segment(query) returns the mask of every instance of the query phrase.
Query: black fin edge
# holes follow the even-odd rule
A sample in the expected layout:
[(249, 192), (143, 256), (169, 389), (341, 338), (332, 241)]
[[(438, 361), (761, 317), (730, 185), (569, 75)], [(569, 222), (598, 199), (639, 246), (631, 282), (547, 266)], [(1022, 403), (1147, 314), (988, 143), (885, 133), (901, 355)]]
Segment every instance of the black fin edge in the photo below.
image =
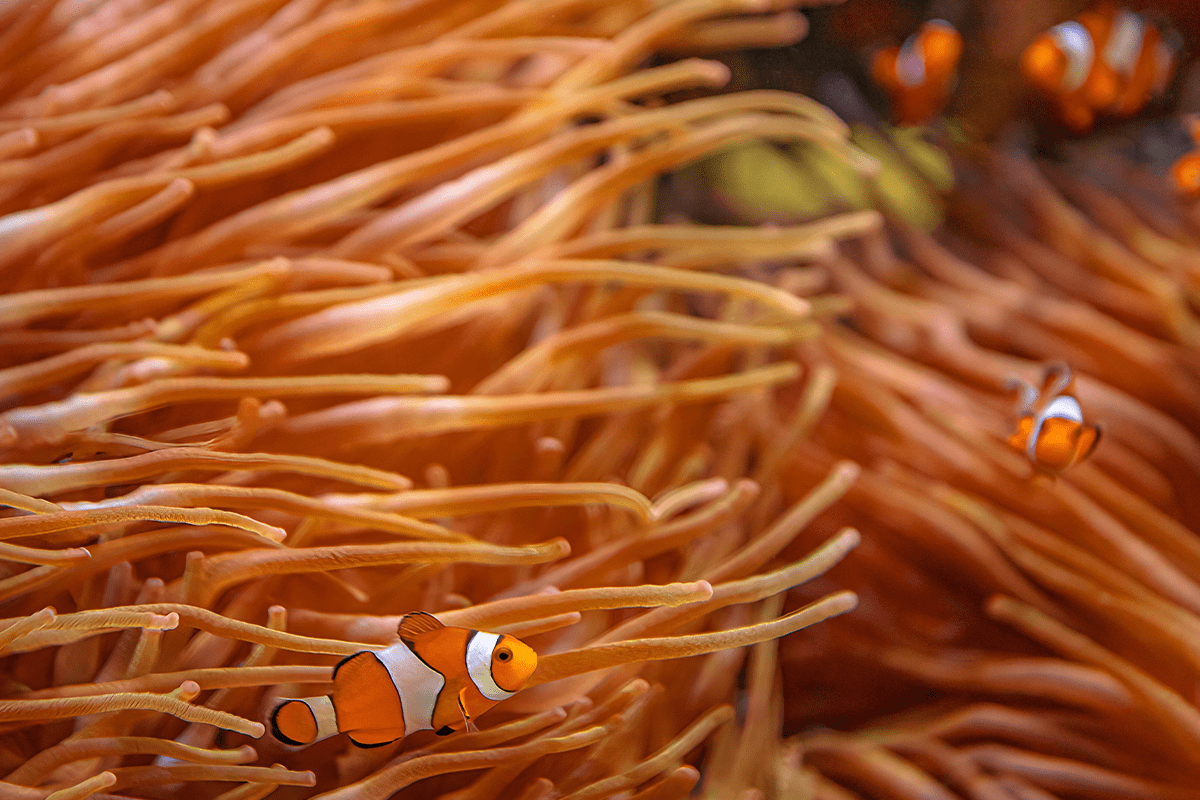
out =
[(360, 655), (364, 652), (371, 652), (369, 651), (361, 651), (345, 657), (336, 664), (333, 671), (331, 680), (336, 680), (339, 670), (347, 663), (354, 658)]
[(399, 740), (393, 740), (385, 742), (367, 744), (356, 741), (352, 736), (347, 737), (353, 745), (361, 749), (372, 749), (385, 746), (393, 743)]

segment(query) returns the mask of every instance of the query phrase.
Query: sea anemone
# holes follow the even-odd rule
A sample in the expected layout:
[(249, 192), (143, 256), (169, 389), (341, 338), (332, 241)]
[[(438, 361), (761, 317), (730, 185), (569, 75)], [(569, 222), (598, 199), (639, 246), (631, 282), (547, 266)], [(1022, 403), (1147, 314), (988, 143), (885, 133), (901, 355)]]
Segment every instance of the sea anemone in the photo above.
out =
[[(812, 99), (778, 90), (702, 96), (729, 78), (722, 64), (691, 58), (648, 64), (649, 56), (795, 43), (806, 30), (795, 3), (758, 0), (344, 2), (264, 0), (103, 3), (44, 0), (0, 5), (0, 441), (0, 601), (1, 605), (0, 797), (263, 797), (269, 795), (387, 798), (410, 785), (424, 797), (685, 797), (701, 777), (722, 796), (772, 785), (784, 713), (776, 639), (856, 606), (855, 594), (825, 582), (817, 595), (792, 589), (825, 573), (860, 541), (853, 527), (814, 536), (807, 526), (851, 489), (860, 467), (835, 459), (821, 475), (800, 475), (791, 463), (835, 393), (834, 369), (804, 355), (838, 306), (808, 263), (881, 224), (878, 213), (861, 210), (775, 230), (663, 223), (656, 214), (656, 177), (741, 141), (810, 142), (864, 174), (875, 164), (847, 142), (848, 127)], [(299, 752), (263, 733), (275, 698), (324, 692), (339, 657), (393, 643), (400, 614), (429, 610), (447, 624), (517, 634), (541, 654), (530, 686), (481, 720), (482, 730), (440, 740), (422, 732), (380, 749), (356, 750), (341, 736)], [(745, 262), (784, 264), (769, 282), (738, 275)]]
[[(1200, 578), (1200, 216), (1118, 147), (1062, 148), (1053, 162), (1018, 149), (845, 122), (799, 92), (757, 88), (704, 54), (795, 44), (809, 29), (794, 0), (413, 0), (121, 0), (0, 1), (0, 287), (0, 798), (484, 798), (972, 798), (1198, 798)], [(263, 725), (279, 698), (325, 694), (338, 659), (395, 643), (400, 617), (421, 609), (452, 625), (519, 635), (540, 653), (531, 685), (481, 718), (479, 730), (358, 750), (341, 735), (299, 751), (275, 740)], [(1090, 459), (1050, 479), (1010, 446), (1014, 378), (1035, 382), (1048, 361), (1072, 366), (1080, 405), (1105, 436)], [(993, 29), (985, 38), (997, 64), (1020, 53)], [(969, 120), (1012, 115), (977, 98)]]

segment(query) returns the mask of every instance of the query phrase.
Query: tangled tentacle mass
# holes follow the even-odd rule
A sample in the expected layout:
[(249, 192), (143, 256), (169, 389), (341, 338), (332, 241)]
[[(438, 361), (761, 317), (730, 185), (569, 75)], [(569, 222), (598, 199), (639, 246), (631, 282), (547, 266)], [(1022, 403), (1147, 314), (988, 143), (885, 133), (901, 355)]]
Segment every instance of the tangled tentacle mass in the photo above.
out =
[[(0, 796), (17, 798), (346, 796), (386, 798), (413, 784), (420, 794), (607, 797), (620, 792), (687, 795), (716, 736), (750, 729), (733, 710), (747, 647), (775, 675), (774, 639), (855, 607), (856, 595), (835, 584), (813, 597), (788, 592), (834, 566), (860, 539), (852, 529), (817, 539), (805, 527), (846, 492), (858, 467), (840, 462), (814, 481), (784, 483), (782, 467), (826, 404), (832, 375), (799, 357), (832, 308), (812, 292), (748, 278), (733, 269), (748, 247), (795, 263), (788, 271), (804, 284), (811, 255), (878, 225), (875, 213), (850, 213), (762, 236), (751, 227), (662, 225), (655, 214), (655, 177), (740, 141), (812, 142), (863, 172), (873, 163), (846, 142), (847, 127), (810, 99), (777, 91), (711, 96), (729, 77), (721, 63), (688, 57), (648, 66), (649, 56), (796, 42), (805, 29), (792, 4), (739, 0), (664, 2), (346, 2), (272, 1), (39, 2), (0, 5), (0, 517)], [(263, 732), (276, 697), (322, 694), (341, 656), (394, 643), (400, 614), (432, 611), (447, 623), (517, 634), (541, 654), (531, 686), (487, 715), (481, 731), (357, 751), (338, 738), (299, 754)], [(778, 718), (784, 701), (773, 684), (754, 693)]]
[[(999, 150), (963, 155), (957, 188), (939, 200), (931, 179), (897, 182), (905, 147), (860, 134), (808, 97), (781, 91), (722, 92), (730, 71), (706, 53), (795, 44), (808, 28), (795, 0), (230, 0), (0, 0), (0, 733), (0, 799), (252, 797), (639, 798), (1197, 798), (1200, 527), (1200, 217), (1117, 157), (1052, 168)], [(394, 644), (398, 619), (417, 609), (452, 625), (516, 635), (539, 652), (530, 686), (483, 716), (476, 731), (358, 750), (337, 736), (297, 753), (263, 731), (277, 698), (322, 695), (341, 657)], [(823, 196), (798, 205), (821, 211), (763, 226), (714, 223), (709, 196), (667, 197), (660, 178), (719, 154), (762, 145), (871, 181), (882, 212)], [(1054, 479), (1033, 475), (1026, 455), (1010, 448), (1014, 377), (1035, 384), (1050, 360), (1070, 363), (1080, 406), (1105, 432), (1097, 452)], [(933, 236), (886, 211), (906, 196), (946, 224)]]

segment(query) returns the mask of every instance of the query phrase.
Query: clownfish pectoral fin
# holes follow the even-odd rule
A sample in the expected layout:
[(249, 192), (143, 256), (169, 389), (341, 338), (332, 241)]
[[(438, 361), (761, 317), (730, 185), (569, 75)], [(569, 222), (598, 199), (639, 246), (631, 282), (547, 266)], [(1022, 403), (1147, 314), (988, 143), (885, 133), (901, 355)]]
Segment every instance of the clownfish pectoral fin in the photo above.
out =
[(466, 688), (460, 691), (457, 699), (460, 712), (464, 725), (465, 730), (469, 733), (473, 733), (478, 732), (478, 727), (474, 724), (466, 707)]
[(413, 648), (416, 640), (423, 635), (441, 630), (445, 627), (436, 617), (426, 612), (411, 612), (402, 618), (398, 627), (398, 634), (400, 638), (409, 648)]
[(462, 718), (465, 723), (470, 721), (470, 715), (466, 708), (466, 688), (464, 687), (458, 694), (457, 699), (458, 707), (460, 711)]

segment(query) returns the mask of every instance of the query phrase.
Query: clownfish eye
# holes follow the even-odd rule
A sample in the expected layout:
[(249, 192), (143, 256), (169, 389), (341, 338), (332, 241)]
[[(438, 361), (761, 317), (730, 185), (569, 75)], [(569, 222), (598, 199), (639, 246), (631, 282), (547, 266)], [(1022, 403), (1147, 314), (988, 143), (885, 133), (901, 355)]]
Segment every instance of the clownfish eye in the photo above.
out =
[(506, 661), (511, 658), (511, 654), (509, 650), (505, 649), (502, 649), (497, 652), (497, 656), (498, 660), (502, 661)]

